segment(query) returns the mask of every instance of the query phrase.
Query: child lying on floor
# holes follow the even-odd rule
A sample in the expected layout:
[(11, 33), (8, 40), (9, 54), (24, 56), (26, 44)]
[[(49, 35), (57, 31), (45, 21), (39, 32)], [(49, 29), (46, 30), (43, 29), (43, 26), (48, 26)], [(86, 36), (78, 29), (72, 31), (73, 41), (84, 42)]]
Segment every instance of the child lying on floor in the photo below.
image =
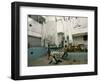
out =
[(63, 61), (60, 60), (57, 60), (55, 56), (50, 55), (50, 60), (49, 64), (57, 64)]

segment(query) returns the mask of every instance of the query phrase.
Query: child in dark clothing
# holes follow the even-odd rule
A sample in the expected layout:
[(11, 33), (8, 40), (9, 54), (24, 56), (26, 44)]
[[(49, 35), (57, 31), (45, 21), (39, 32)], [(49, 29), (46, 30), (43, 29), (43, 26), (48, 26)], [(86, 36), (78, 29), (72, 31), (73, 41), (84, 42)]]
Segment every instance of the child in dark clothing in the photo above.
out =
[(64, 51), (64, 55), (63, 53), (62, 58), (66, 57), (64, 56), (68, 57), (67, 49), (67, 45), (65, 45)]
[(48, 45), (48, 60), (49, 60), (51, 52), (49, 43)]

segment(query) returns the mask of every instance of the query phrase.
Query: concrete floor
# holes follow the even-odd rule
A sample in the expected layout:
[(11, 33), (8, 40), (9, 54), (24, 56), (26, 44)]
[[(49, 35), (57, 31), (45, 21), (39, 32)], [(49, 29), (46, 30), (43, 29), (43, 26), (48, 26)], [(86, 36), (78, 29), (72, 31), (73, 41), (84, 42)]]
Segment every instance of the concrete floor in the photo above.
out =
[(63, 59), (61, 58), (59, 59), (63, 62), (59, 62), (58, 64), (51, 63), (51, 64), (48, 63), (52, 60), (49, 59), (49, 61), (47, 56), (46, 56), (39, 58), (35, 60), (28, 61), (28, 66), (43, 66), (56, 65), (69, 65), (82, 64), (87, 64), (88, 63), (87, 60), (87, 53), (85, 52), (84, 54), (83, 52), (77, 53), (75, 55), (75, 51), (74, 53), (67, 53), (69, 54), (67, 58)]

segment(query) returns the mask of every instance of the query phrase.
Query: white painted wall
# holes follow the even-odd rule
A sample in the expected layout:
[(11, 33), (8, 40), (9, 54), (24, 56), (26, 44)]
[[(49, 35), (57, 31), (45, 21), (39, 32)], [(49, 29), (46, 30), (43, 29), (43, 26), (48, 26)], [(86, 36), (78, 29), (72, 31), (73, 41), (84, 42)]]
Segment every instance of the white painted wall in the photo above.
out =
[[(67, 36), (69, 36), (69, 43), (73, 43), (73, 39), (72, 34), (85, 33), (87, 32), (88, 24), (87, 26), (88, 22), (88, 18), (86, 17), (77, 17), (77, 18), (70, 16), (72, 17), (68, 20), (69, 17), (67, 16), (68, 17), (56, 16), (44, 16), (46, 21), (45, 23), (41, 24), (36, 21), (33, 19), (29, 17), (28, 18), (28, 35), (34, 36), (37, 37), (41, 37), (42, 41), (41, 39), (42, 46), (44, 45), (48, 46), (48, 42), (49, 43), (53, 45), (59, 46), (60, 43), (59, 42), (60, 38), (59, 40), (58, 33), (62, 33), (60, 32), (64, 33), (65, 40), (67, 41)], [(81, 40), (79, 43), (82, 42)], [(66, 18), (66, 20), (63, 19)], [(80, 25), (80, 27), (77, 26)], [(31, 24), (32, 26), (29, 25)], [(44, 41), (45, 39), (45, 43)]]
[[(44, 32), (42, 34), (44, 35), (42, 37), (47, 40), (51, 42), (49, 43), (56, 44), (58, 47), (60, 40), (58, 36), (58, 33), (62, 33), (60, 32), (64, 33), (65, 40), (67, 41), (67, 36), (69, 36), (69, 43), (73, 43), (73, 39), (72, 35), (75, 34), (82, 33), (86, 33), (88, 30), (88, 24), (87, 26), (88, 22), (88, 18), (86, 17), (77, 17), (77, 20), (75, 17), (71, 17), (71, 18), (72, 19), (68, 20), (69, 17), (64, 17), (66, 18), (66, 20), (63, 19), (65, 18), (61, 16), (45, 16), (46, 22), (47, 23), (44, 23), (42, 31)], [(80, 26), (81, 27), (78, 26), (79, 24)]]
[[(14, 82), (14, 81), (10, 79), (11, 65), (11, 5), (10, 7), (12, 1), (13, 3), (14, 0), (1, 0), (0, 3), (0, 11), (1, 9), (0, 16), (0, 82)], [(98, 15), (98, 19), (100, 22), (100, 0), (20, 0), (20, 1), (35, 2), (48, 3), (64, 4), (80, 5), (96, 6), (98, 6), (98, 11), (99, 9), (98, 13), (99, 17)], [(65, 81), (70, 82), (99, 82), (100, 80), (100, 70), (98, 70), (99, 74), (98, 76), (87, 76), (77, 77), (73, 77), (57, 78), (47, 79), (31, 80), (25, 80), (27, 81), (23, 80), (26, 82), (34, 82), (32, 81), (37, 82), (67, 82)], [(98, 50), (98, 69), (100, 69), (100, 50)], [(100, 49), (100, 37), (98, 37), (98, 49)], [(98, 35), (100, 35), (100, 28), (98, 28)], [(98, 21), (98, 27), (100, 27), (100, 23)], [(18, 82), (23, 82), (22, 80)], [(18, 1), (19, 1), (19, 0), (17, 0), (16, 1)]]
[[(69, 43), (73, 43), (74, 42), (76, 46), (77, 43), (76, 42), (82, 43), (81, 44), (83, 43), (83, 40), (82, 39), (80, 39), (80, 36), (78, 41), (76, 41), (73, 39), (72, 35), (74, 35), (74, 34), (79, 34), (80, 33), (81, 34), (81, 33), (87, 33), (88, 32), (88, 25), (87, 25), (88, 24), (88, 18), (87, 17), (77, 17), (77, 19), (75, 17), (70, 19), (70, 20), (68, 20), (65, 22), (65, 27), (64, 28), (67, 28), (66, 30), (64, 30), (64, 33), (65, 33), (65, 38), (68, 35), (69, 36)], [(80, 27), (78, 25), (80, 25)], [(68, 32), (68, 33), (67, 33)], [(73, 40), (74, 40), (74, 41)], [(86, 43), (85, 44), (86, 44)]]
[[(86, 33), (88, 30), (88, 18), (86, 17), (80, 17), (76, 19), (74, 19), (76, 18), (72, 19), (72, 27), (73, 25), (72, 30), (72, 34), (82, 33)], [(79, 28), (77, 25), (77, 24), (81, 25)], [(76, 29), (75, 27), (76, 25)]]
[[(48, 43), (51, 43), (51, 44), (57, 44), (58, 41), (57, 41), (57, 26), (56, 26), (57, 25), (56, 23), (55, 20), (52, 20), (52, 17), (51, 18), (49, 18), (49, 20), (47, 20), (47, 22), (46, 23), (44, 23), (44, 28), (46, 31), (43, 32), (45, 33), (45, 38), (48, 41)], [(53, 18), (55, 18), (53, 17)], [(48, 19), (48, 18), (47, 18)], [(50, 20), (51, 19), (51, 20)]]
[[(38, 37), (42, 37), (41, 28), (42, 30), (42, 24), (39, 23), (32, 19), (33, 18), (28, 17), (28, 21), (27, 19), (28, 25), (28, 29), (27, 27), (28, 31), (28, 35)], [(30, 27), (29, 24), (33, 25)]]

